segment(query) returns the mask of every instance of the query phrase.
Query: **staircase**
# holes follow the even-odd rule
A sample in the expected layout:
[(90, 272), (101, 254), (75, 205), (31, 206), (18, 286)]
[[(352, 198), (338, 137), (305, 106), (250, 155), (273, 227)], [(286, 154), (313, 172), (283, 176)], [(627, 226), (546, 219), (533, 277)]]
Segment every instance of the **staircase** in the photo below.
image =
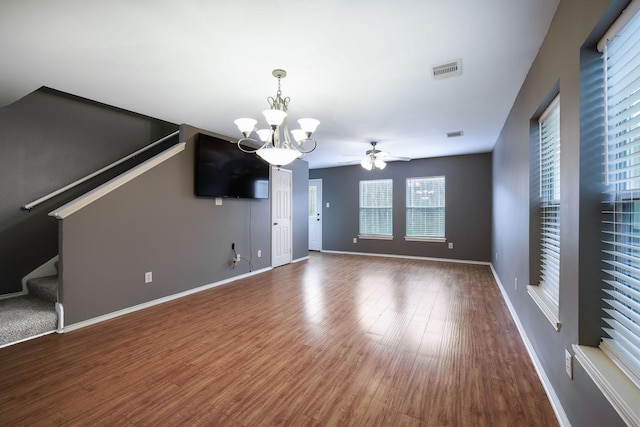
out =
[(58, 316), (56, 309), (58, 286), (58, 275), (27, 279), (27, 285), (28, 295), (21, 296), (0, 300), (0, 348), (55, 331), (58, 327)]

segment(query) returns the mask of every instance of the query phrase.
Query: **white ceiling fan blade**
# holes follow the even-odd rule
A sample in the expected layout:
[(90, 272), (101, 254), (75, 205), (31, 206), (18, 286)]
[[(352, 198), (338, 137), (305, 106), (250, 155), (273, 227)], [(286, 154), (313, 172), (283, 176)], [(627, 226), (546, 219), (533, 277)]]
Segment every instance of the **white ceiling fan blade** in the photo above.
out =
[(412, 159), (408, 157), (392, 156), (388, 156), (383, 159), (386, 161), (409, 161)]

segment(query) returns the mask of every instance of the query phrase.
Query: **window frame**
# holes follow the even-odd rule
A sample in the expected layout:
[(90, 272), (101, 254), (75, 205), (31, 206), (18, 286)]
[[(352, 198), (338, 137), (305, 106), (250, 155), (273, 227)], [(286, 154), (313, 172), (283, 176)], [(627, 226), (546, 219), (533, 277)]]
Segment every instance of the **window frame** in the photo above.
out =
[[(374, 180), (359, 180), (359, 220), (358, 239), (393, 240), (393, 179), (376, 179)], [(385, 206), (363, 206), (363, 190), (367, 183), (383, 183), (388, 184), (389, 198), (389, 205)], [(387, 210), (389, 233), (375, 233), (374, 230), (364, 230), (369, 232), (363, 232), (363, 214), (363, 210), (375, 210)]]
[[(409, 177), (405, 179), (405, 241), (411, 241), (434, 242), (446, 242), (446, 175), (436, 175), (438, 176), (414, 177)], [(410, 224), (409, 217), (409, 210), (423, 209), (427, 211), (433, 211), (442, 210), (441, 216), (442, 230), (442, 235), (418, 235), (414, 234), (410, 235), (408, 229)], [(437, 199), (442, 201), (442, 206), (418, 206), (410, 205), (410, 182), (425, 181), (434, 181), (437, 180), (442, 180), (442, 196)], [(425, 223), (427, 222), (427, 218), (425, 218)]]

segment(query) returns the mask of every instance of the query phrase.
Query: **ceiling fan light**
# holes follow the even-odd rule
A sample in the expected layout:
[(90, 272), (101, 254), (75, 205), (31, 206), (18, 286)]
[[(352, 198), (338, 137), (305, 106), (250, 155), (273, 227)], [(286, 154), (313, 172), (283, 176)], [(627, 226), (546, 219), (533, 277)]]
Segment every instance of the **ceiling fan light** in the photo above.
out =
[(287, 115), (287, 113), (281, 110), (275, 109), (269, 109), (263, 111), (263, 115), (264, 115), (269, 125), (273, 127), (276, 127), (281, 125)]
[(309, 137), (317, 128), (320, 123), (320, 121), (312, 118), (302, 118), (298, 120), (298, 122), (302, 130), (308, 133), (307, 137)]
[(241, 133), (247, 137), (254, 129), (257, 122), (255, 119), (249, 118), (239, 118), (234, 121)]
[(382, 170), (386, 167), (386, 163), (381, 159), (380, 158), (376, 158), (374, 161), (374, 163), (375, 167), (381, 170)]
[(373, 165), (369, 157), (365, 157), (361, 162), (361, 166), (365, 169), (370, 171), (373, 167)]

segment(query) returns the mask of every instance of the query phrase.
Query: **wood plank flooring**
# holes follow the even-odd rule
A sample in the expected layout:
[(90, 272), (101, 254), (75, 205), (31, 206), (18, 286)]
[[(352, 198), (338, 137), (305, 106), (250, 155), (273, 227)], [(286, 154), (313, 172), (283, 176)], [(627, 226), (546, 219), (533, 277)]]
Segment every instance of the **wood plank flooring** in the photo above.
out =
[(312, 253), (310, 259), (66, 334), (49, 335), (0, 350), (0, 425), (129, 426), (272, 426), (557, 426), (557, 421), (488, 266), (318, 253)]

